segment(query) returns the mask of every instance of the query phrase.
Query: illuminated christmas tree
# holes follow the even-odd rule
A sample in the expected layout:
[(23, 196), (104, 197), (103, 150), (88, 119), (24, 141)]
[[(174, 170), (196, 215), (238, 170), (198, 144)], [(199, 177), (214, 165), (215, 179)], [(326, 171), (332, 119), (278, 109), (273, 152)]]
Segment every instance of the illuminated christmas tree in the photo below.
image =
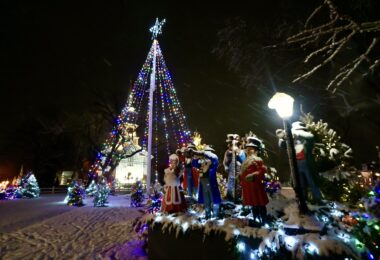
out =
[(367, 196), (363, 199), (364, 201), (364, 205), (367, 212), (369, 212), (375, 216), (380, 219), (380, 180), (379, 180), (371, 191), (368, 192)]
[[(162, 26), (166, 20), (159, 22), (157, 18), (155, 25), (151, 29), (153, 42), (147, 57), (129, 94), (126, 104), (119, 116), (115, 119), (115, 124), (107, 140), (98, 154), (97, 158), (90, 170), (91, 174), (96, 174), (101, 171), (106, 177), (111, 173), (122, 159), (132, 156), (140, 151), (129, 134), (137, 128), (137, 122), (141, 127), (138, 129), (143, 133), (142, 144), (142, 148), (147, 151), (148, 155), (147, 166), (147, 187), (149, 191), (151, 181), (150, 174), (154, 172), (157, 182), (158, 167), (159, 163), (163, 163), (169, 155), (187, 143), (190, 139), (190, 132), (187, 125), (185, 116), (179, 101), (168, 69), (165, 62), (157, 37), (161, 32)], [(150, 158), (155, 158), (153, 163)]]
[(144, 199), (142, 182), (138, 181), (132, 186), (131, 191), (131, 207), (141, 207)]
[(85, 194), (84, 188), (76, 181), (74, 179), (68, 188), (68, 192), (66, 198), (65, 197), (65, 202), (70, 206), (82, 206), (84, 205), (83, 201)]
[(89, 196), (94, 196), (97, 190), (97, 185), (95, 181), (96, 180), (92, 180), (89, 186), (87, 187), (86, 191), (86, 195)]
[(97, 193), (96, 191), (93, 203), (94, 201), (94, 207), (105, 207), (108, 202), (108, 196), (110, 192), (110, 189), (104, 177), (102, 179), (98, 185), (97, 186)]
[(37, 181), (34, 174), (31, 171), (27, 173), (28, 174), (24, 177), (23, 188), (24, 186), (23, 190), (22, 188), (23, 196), (30, 198), (38, 198), (40, 194), (40, 189)]
[(308, 129), (315, 136), (315, 144), (313, 150), (316, 172), (318, 172), (320, 177), (318, 180), (320, 188), (326, 199), (334, 201), (343, 202), (355, 205), (360, 198), (364, 195), (365, 191), (359, 184), (356, 168), (352, 165), (352, 149), (346, 144), (341, 141), (341, 137), (337, 133), (337, 132), (330, 128), (328, 124), (322, 120), (314, 121), (314, 117), (309, 113), (301, 116), (300, 120), (305, 123)]

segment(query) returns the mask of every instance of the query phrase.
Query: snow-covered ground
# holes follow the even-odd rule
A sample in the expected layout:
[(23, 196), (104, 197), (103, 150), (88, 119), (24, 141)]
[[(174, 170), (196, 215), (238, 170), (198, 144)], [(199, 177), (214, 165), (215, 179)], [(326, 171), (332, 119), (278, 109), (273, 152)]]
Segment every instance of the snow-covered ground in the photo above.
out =
[(43, 195), (38, 199), (27, 199), (8, 201), (0, 201), (0, 259), (107, 259), (111, 258), (126, 259), (147, 259), (142, 249), (142, 243), (135, 232), (131, 231), (134, 220), (142, 215), (142, 208), (129, 208), (129, 200), (123, 195), (109, 197), (109, 207), (94, 208), (90, 198), (85, 200), (86, 206), (80, 208), (67, 206), (63, 202), (65, 195)]

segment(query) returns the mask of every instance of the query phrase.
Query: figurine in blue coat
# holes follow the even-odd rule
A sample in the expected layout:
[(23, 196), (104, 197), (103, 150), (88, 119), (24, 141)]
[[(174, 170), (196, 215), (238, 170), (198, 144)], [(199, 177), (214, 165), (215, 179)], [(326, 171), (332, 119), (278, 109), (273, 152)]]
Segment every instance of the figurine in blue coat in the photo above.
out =
[(199, 194), (198, 199), (198, 203), (204, 204), (207, 219), (212, 216), (217, 217), (219, 213), (219, 206), (221, 202), (221, 198), (216, 176), (216, 173), (218, 165), (218, 158), (216, 154), (214, 149), (209, 146), (205, 146), (204, 152), (199, 153), (198, 151), (195, 155), (199, 158), (196, 162), (196, 167), (200, 169)]

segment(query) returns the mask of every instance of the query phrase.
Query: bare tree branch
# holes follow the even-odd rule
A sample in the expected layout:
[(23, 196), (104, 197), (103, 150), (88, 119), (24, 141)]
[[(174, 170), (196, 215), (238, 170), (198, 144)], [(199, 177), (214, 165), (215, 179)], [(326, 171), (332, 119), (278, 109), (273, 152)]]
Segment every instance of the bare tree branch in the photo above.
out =
[[(339, 68), (338, 72), (332, 80), (327, 84), (326, 89), (335, 92), (336, 88), (340, 86), (358, 69), (359, 65), (366, 65), (368, 72), (363, 74), (364, 77), (370, 72), (374, 72), (380, 62), (378, 58), (373, 61), (368, 55), (377, 47), (378, 41), (378, 35), (376, 35), (380, 30), (380, 20), (376, 21), (357, 22), (349, 16), (339, 12), (333, 0), (324, 0), (324, 2), (314, 10), (306, 20), (304, 30), (292, 36), (288, 37), (286, 41), (288, 45), (292, 44), (296, 44), (303, 48), (311, 46), (316, 46), (318, 47), (310, 52), (310, 50), (303, 63), (311, 63), (313, 59), (317, 62), (312, 68), (293, 79), (293, 83), (302, 81), (310, 77), (322, 68), (336, 59), (338, 55), (343, 55), (354, 37), (366, 35), (370, 37), (371, 42), (362, 54), (358, 56)], [(329, 20), (321, 24), (311, 26), (313, 20), (327, 7), (329, 16)], [(363, 64), (364, 60), (367, 64)]]

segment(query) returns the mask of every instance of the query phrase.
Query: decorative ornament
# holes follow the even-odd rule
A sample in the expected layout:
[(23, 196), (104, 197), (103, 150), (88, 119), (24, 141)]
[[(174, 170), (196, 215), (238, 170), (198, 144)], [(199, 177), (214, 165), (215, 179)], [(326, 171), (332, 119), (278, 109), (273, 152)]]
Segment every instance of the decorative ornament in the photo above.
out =
[(194, 132), (193, 136), (190, 138), (192, 139), (195, 146), (197, 150), (203, 150), (205, 146), (205, 144), (202, 144), (202, 139), (201, 135), (197, 132)]
[(346, 216), (345, 214), (342, 218), (342, 222), (347, 225), (352, 226), (356, 225), (357, 223), (358, 225), (358, 220), (355, 218), (347, 214)]
[(165, 24), (166, 20), (164, 19), (160, 21), (156, 17), (156, 21), (154, 26), (153, 26), (149, 29), (152, 34), (152, 40), (156, 39), (158, 35), (162, 34), (162, 26)]

